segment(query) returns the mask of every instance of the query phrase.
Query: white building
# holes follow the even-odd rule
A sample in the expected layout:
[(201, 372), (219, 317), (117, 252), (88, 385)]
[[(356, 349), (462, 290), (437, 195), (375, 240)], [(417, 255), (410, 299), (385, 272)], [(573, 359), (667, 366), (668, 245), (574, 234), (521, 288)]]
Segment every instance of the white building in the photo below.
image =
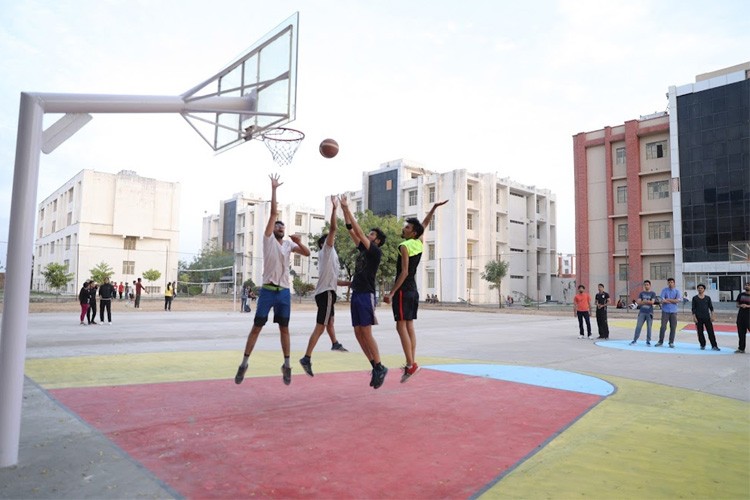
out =
[[(221, 202), (219, 214), (208, 215), (203, 218), (202, 243), (204, 247), (218, 248), (235, 254), (236, 284), (240, 284), (251, 278), (256, 285), (262, 284), (262, 239), (269, 216), (270, 202), (251, 194), (237, 193), (231, 198)], [(307, 240), (310, 234), (320, 234), (324, 228), (325, 222), (323, 214), (310, 208), (292, 204), (278, 204), (277, 219), (285, 223), (287, 236), (295, 233), (302, 235), (302, 241), (314, 252), (310, 258), (294, 253), (291, 260), (292, 269), (304, 282), (313, 282), (317, 281), (316, 246)]]
[(491, 173), (471, 173), (464, 169), (441, 173), (431, 172), (415, 162), (401, 159), (382, 164), (378, 170), (363, 173), (362, 190), (351, 194), (351, 202), (356, 211), (370, 210), (377, 215), (392, 215), (403, 218), (414, 217), (422, 220), (434, 202), (449, 199), (450, 203), (439, 209), (424, 235), (424, 252), (416, 279), (421, 295), (436, 294), (441, 301), (497, 304), (498, 295), (481, 276), (487, 262), (499, 258), (510, 263), (509, 271), (502, 283), (501, 296), (513, 295), (516, 301), (527, 299), (539, 301), (564, 299), (552, 296), (552, 277), (557, 274), (556, 200), (551, 191), (523, 185)]
[(32, 289), (45, 292), (48, 288), (42, 273), (48, 263), (64, 264), (75, 277), (65, 291), (76, 294), (83, 282), (90, 278), (90, 270), (103, 261), (113, 269), (112, 281), (133, 283), (145, 271), (152, 269), (160, 271), (162, 276), (158, 282), (145, 282), (148, 292), (161, 293), (166, 282), (177, 280), (179, 233), (180, 184), (142, 177), (132, 171), (124, 170), (116, 174), (82, 170), (39, 204), (37, 222)]

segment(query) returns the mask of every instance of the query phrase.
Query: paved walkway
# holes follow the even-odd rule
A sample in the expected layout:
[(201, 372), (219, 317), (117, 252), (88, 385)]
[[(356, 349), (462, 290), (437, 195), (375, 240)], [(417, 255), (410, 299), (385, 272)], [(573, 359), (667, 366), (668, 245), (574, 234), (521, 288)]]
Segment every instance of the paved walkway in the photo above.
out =
[(295, 311), (291, 322), (293, 381), (289, 388), (281, 383), (278, 332), (270, 323), (262, 333), (243, 385), (232, 382), (252, 316), (238, 313), (147, 312), (119, 315), (112, 326), (79, 326), (74, 314), (35, 314), (30, 317), (20, 464), (0, 471), (0, 498), (233, 498), (254, 496), (334, 498), (467, 498), (749, 498), (750, 489), (750, 356), (733, 354), (738, 339), (729, 331), (718, 336), (722, 352), (700, 351), (694, 331), (678, 332), (677, 349), (629, 347), (635, 319), (612, 318), (610, 342), (579, 340), (574, 317), (423, 310), (417, 323), (418, 355), (424, 370), (406, 384), (399, 384), (398, 367), (404, 360), (389, 312), (380, 308), (381, 325), (374, 328), (386, 365), (392, 368), (382, 389), (368, 388), (368, 366), (355, 343), (345, 306), (339, 308), (338, 339), (353, 352), (334, 354), (323, 336), (313, 358), (316, 377), (306, 377), (297, 363), (315, 319), (312, 310)]

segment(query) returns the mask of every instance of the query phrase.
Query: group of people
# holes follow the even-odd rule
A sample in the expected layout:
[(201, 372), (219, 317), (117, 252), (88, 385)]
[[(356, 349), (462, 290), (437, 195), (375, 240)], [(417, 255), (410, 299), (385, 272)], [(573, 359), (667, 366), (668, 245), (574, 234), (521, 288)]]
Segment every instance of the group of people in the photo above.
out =
[[(668, 347), (673, 349), (676, 334), (678, 305), (686, 300), (676, 287), (674, 278), (669, 277), (666, 286), (658, 296), (652, 289), (650, 280), (644, 280), (642, 290), (632, 304), (632, 308), (639, 310), (633, 339), (629, 345), (636, 345), (645, 322), (647, 328), (646, 345), (651, 346), (654, 305), (661, 304), (661, 322), (658, 341), (654, 347), (662, 347), (665, 341), (667, 327), (669, 327)], [(706, 288), (704, 284), (698, 284), (696, 288), (698, 293), (692, 298), (691, 305), (692, 319), (696, 326), (697, 335), (701, 351), (707, 348), (706, 333), (712, 350), (720, 351), (713, 326), (715, 314), (711, 297), (705, 294)], [(738, 310), (736, 321), (739, 339), (738, 348), (734, 353), (744, 353), (746, 346), (746, 334), (750, 329), (750, 283), (746, 283), (736, 302)], [(593, 336), (589, 317), (591, 300), (584, 285), (580, 285), (574, 299), (574, 315), (578, 318), (579, 330), (579, 338), (584, 339), (584, 322), (589, 339)], [(598, 339), (609, 339), (609, 330), (607, 320), (607, 306), (610, 302), (609, 294), (604, 291), (604, 285), (600, 283), (594, 301), (596, 308), (596, 316), (599, 333)]]
[[(97, 302), (97, 295), (99, 299), (100, 323), (110, 325), (112, 321), (111, 306), (114, 299), (122, 300), (124, 295), (129, 304), (132, 299), (134, 308), (140, 308), (141, 295), (148, 292), (142, 282), (142, 278), (133, 281), (132, 287), (125, 282), (111, 283), (109, 278), (105, 278), (100, 286), (95, 280), (88, 280), (84, 282), (78, 296), (81, 309), (80, 324), (96, 324)], [(176, 295), (175, 283), (168, 282), (165, 291), (165, 300), (164, 307), (165, 311), (171, 311), (171, 302)], [(107, 323), (104, 322), (105, 310), (107, 315)]]
[(428, 294), (425, 299), (426, 303), (435, 304), (439, 303), (439, 300), (436, 294), (431, 295), (429, 294)]
[[(314, 293), (317, 309), (316, 323), (308, 342), (305, 354), (299, 361), (307, 376), (314, 376), (311, 357), (322, 332), (327, 330), (332, 342), (332, 350), (346, 351), (336, 339), (334, 325), (337, 286), (351, 286), (350, 310), (355, 336), (371, 367), (370, 386), (376, 389), (382, 386), (389, 369), (382, 364), (377, 343), (372, 332), (372, 326), (378, 323), (375, 313), (376, 295), (376, 275), (382, 259), (381, 246), (386, 242), (386, 236), (380, 228), (372, 228), (366, 233), (360, 226), (351, 211), (346, 196), (330, 196), (331, 216), (328, 233), (321, 236), (317, 242), (319, 249), (318, 257), (319, 279)], [(253, 324), (247, 339), (242, 359), (235, 376), (235, 384), (241, 384), (248, 369), (248, 362), (261, 331), (268, 319), (269, 311), (274, 310), (273, 321), (278, 324), (284, 361), (281, 369), (283, 382), (288, 386), (291, 382), (289, 320), (291, 309), (289, 258), (292, 252), (309, 257), (310, 251), (297, 234), (285, 239), (285, 224), (277, 218), (277, 188), (283, 184), (276, 173), (271, 178), (271, 205), (263, 239), (263, 266), (262, 281)], [(401, 379), (402, 384), (421, 369), (416, 361), (416, 335), (414, 327), (419, 301), (415, 275), (423, 251), (422, 236), (436, 209), (448, 200), (434, 204), (423, 221), (413, 218), (407, 219), (403, 229), (396, 269), (395, 284), (382, 300), (391, 305), (397, 330), (406, 359)], [(359, 252), (351, 282), (339, 279), (339, 259), (334, 246), (337, 230), (337, 211), (340, 206), (347, 232)]]

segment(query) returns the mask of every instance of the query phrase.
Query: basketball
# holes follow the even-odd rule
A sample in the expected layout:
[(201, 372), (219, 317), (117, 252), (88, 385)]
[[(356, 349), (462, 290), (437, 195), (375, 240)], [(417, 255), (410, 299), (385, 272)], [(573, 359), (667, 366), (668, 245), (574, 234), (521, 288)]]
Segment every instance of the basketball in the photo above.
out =
[(338, 154), (339, 150), (339, 146), (337, 142), (333, 139), (328, 138), (323, 140), (320, 144), (319, 151), (322, 156), (326, 158), (333, 158)]

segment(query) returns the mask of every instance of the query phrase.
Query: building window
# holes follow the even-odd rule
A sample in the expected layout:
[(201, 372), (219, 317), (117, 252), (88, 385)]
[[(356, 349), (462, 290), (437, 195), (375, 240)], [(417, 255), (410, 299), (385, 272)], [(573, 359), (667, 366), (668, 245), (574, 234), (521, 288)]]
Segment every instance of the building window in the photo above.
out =
[(435, 258), (435, 245), (434, 243), (430, 243), (427, 247), (428, 251), (427, 256), (429, 261), (430, 260), (434, 260)]
[(245, 214), (238, 214), (237, 217), (237, 225), (240, 230), (243, 230), (245, 227)]
[(54, 255), (55, 251), (55, 243), (53, 240), (50, 244), (50, 255)]
[(472, 230), (473, 228), (473, 214), (468, 212), (466, 222), (467, 220), (467, 230)]
[(417, 190), (410, 190), (408, 193), (408, 205), (411, 206), (415, 206), (417, 203)]
[(70, 250), (71, 246), (71, 237), (69, 234), (65, 239), (65, 250)]
[(467, 200), (471, 201), (472, 199), (473, 201), (473, 185), (469, 184), (467, 186)]
[(122, 273), (126, 275), (133, 275), (134, 273), (135, 266), (135, 262), (133, 261), (123, 261), (122, 268)]
[(467, 257), (471, 258), (473, 255), (473, 243), (469, 243), (471, 242), (467, 243)]
[(646, 159), (653, 159), (665, 157), (667, 141), (658, 141), (660, 142), (648, 143), (646, 145)]
[(357, 201), (356, 204), (356, 208), (355, 213), (361, 213), (362, 211), (362, 201)]
[(74, 198), (74, 193), (73, 188), (70, 188), (68, 191), (68, 202), (71, 203), (73, 202)]
[(524, 222), (511, 219), (510, 222), (513, 224), (521, 225), (525, 225), (525, 223)]
[(501, 196), (501, 188), (498, 186), (496, 186), (496, 204), (500, 204)]
[(618, 166), (624, 166), (626, 163), (626, 149), (623, 147), (619, 148), (616, 148), (615, 153), (615, 164)]
[(56, 221), (52, 221), (51, 228), (51, 233), (57, 232), (56, 231)]
[(628, 224), (621, 224), (617, 226), (618, 232), (618, 242), (627, 242), (628, 240)]
[(472, 271), (467, 271), (466, 280), (467, 284), (467, 288), (471, 289), (472, 287), (473, 289)]
[(502, 245), (498, 243), (497, 245), (496, 243), (496, 254), (495, 256), (496, 260), (500, 260), (502, 255)]
[(239, 251), (243, 251), (244, 249), (244, 234), (237, 234), (236, 236), (235, 249)]
[(301, 264), (301, 256), (300, 254), (296, 254), (294, 255), (293, 264), (294, 266), (299, 267)]
[(68, 271), (69, 273), (69, 269), (70, 261), (68, 259), (65, 259), (63, 262), (64, 267), (65, 271)]
[(435, 229), (436, 219), (437, 218), (434, 214), (429, 224), (428, 227), (429, 230), (433, 230)]
[(57, 211), (57, 200), (54, 200), (52, 204), (52, 211), (55, 212)]
[(526, 252), (522, 249), (516, 248), (511, 247), (510, 250), (511, 252), (518, 253), (523, 253)]
[(525, 277), (521, 275), (510, 275), (511, 280), (512, 279), (516, 279), (520, 280), (525, 279)]
[(649, 239), (655, 240), (656, 239), (667, 239), (671, 238), (671, 226), (670, 221), (658, 221), (654, 222), (648, 222)]
[(69, 226), (72, 224), (72, 212), (68, 212), (67, 215), (66, 221), (66, 225)]
[(669, 183), (668, 179), (663, 181), (659, 181), (651, 182), (647, 184), (647, 196), (649, 200), (656, 199), (661, 199), (669, 197)]
[(295, 226), (302, 226), (302, 221), (303, 217), (301, 213), (295, 213)]
[(496, 231), (497, 233), (501, 232), (501, 227), (502, 219), (500, 215), (498, 214), (496, 214)]
[(435, 278), (434, 271), (432, 270), (428, 270), (427, 273), (427, 287), (430, 288), (435, 288)]
[(618, 186), (617, 189), (617, 203), (620, 204), (626, 204), (627, 202), (627, 186)]
[(618, 275), (618, 279), (621, 281), (628, 281), (628, 264), (619, 264)]
[(388, 191), (392, 190), (393, 185), (392, 184), (392, 179), (387, 179), (386, 181), (386, 185), (385, 189)]
[(125, 237), (123, 241), (124, 241), (124, 249), (127, 250), (135, 250), (136, 248), (136, 237)]
[(435, 189), (434, 187), (430, 187), (428, 190), (428, 202), (430, 203), (434, 203), (435, 201)]
[(655, 262), (650, 264), (650, 275), (652, 280), (665, 280), (672, 276), (672, 264), (669, 262)]

